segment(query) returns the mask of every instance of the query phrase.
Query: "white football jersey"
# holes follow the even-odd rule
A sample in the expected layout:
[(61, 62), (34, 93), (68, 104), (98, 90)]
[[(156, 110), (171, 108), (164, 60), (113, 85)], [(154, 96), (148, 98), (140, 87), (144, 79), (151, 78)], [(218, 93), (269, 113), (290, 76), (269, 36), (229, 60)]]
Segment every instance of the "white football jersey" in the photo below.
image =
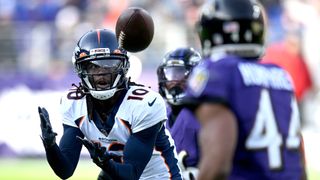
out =
[[(166, 108), (164, 100), (158, 93), (146, 87), (136, 86), (131, 86), (124, 97), (114, 118), (114, 124), (111, 130), (108, 134), (103, 134), (96, 126), (93, 120), (90, 120), (87, 111), (86, 97), (78, 100), (69, 99), (65, 96), (61, 101), (61, 109), (63, 117), (63, 124), (79, 128), (88, 140), (98, 141), (110, 151), (121, 156), (123, 152), (119, 147), (124, 147), (131, 133), (135, 133), (141, 131), (157, 124), (158, 123), (166, 120)], [(158, 151), (154, 148), (153, 154), (150, 160), (142, 174), (140, 179), (169, 179), (171, 175), (166, 159), (160, 151)], [(174, 146), (174, 143), (169, 132), (166, 130), (166, 135), (170, 142), (170, 146)], [(176, 152), (174, 147), (174, 153), (176, 159), (177, 157)], [(117, 151), (113, 150), (117, 149)]]

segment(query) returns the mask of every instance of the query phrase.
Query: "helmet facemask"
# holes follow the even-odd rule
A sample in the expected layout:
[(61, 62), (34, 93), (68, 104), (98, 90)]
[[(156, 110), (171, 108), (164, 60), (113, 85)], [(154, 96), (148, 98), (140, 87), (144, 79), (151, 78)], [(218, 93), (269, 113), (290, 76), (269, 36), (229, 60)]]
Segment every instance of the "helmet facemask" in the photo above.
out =
[(105, 100), (111, 98), (119, 89), (123, 87), (126, 81), (126, 77), (125, 77), (130, 65), (129, 64), (127, 53), (124, 49), (120, 48), (119, 47), (116, 36), (113, 31), (106, 29), (95, 29), (88, 32), (81, 37), (78, 42), (75, 48), (72, 59), (75, 69), (82, 82), (86, 92), (88, 91), (94, 98), (101, 100)]
[(125, 76), (127, 72), (129, 67), (129, 63), (127, 59), (123, 57), (119, 56), (108, 56), (106, 57), (96, 58), (92, 58), (81, 60), (77, 62), (78, 72), (81, 79), (85, 88), (87, 88), (91, 95), (95, 98), (101, 100), (105, 100), (111, 98), (123, 84), (126, 80)]
[(195, 66), (200, 62), (201, 58), (201, 54), (190, 47), (186, 48), (178, 48), (174, 50), (169, 52), (164, 56), (163, 61), (157, 70), (158, 81), (159, 85), (159, 92), (166, 100), (170, 105), (181, 105), (182, 99), (185, 95), (186, 83), (187, 79), (191, 72), (194, 66)]
[(190, 73), (192, 67), (180, 66), (174, 65), (176, 66), (163, 66), (159, 68), (159, 79), (159, 84), (160, 90), (165, 97), (168, 103), (172, 104), (173, 105), (180, 105), (182, 99), (185, 95), (184, 90), (185, 92), (186, 85), (186, 81)]

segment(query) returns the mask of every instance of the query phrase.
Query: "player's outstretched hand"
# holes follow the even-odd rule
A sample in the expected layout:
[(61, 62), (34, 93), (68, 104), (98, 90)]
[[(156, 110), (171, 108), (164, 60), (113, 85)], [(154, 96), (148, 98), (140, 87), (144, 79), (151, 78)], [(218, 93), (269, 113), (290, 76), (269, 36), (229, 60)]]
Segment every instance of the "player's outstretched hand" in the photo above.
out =
[(54, 145), (56, 141), (56, 139), (57, 133), (53, 132), (51, 124), (49, 119), (49, 115), (46, 109), (44, 108), (38, 107), (38, 110), (41, 122), (40, 126), (41, 128), (42, 133), (41, 138), (46, 149)]
[(82, 137), (77, 136), (77, 140), (78, 138), (82, 144), (87, 148), (94, 163), (96, 164), (103, 169), (105, 167), (106, 167), (110, 159), (116, 159), (120, 157), (116, 155), (108, 152), (106, 149), (106, 147), (100, 146), (102, 145), (98, 142), (90, 141), (86, 139), (80, 138)]
[(178, 155), (178, 163), (181, 169), (183, 178), (185, 180), (195, 180), (198, 174), (198, 169), (195, 167), (187, 167), (186, 162), (185, 163), (187, 156), (188, 158), (188, 153), (184, 150), (182, 150)]

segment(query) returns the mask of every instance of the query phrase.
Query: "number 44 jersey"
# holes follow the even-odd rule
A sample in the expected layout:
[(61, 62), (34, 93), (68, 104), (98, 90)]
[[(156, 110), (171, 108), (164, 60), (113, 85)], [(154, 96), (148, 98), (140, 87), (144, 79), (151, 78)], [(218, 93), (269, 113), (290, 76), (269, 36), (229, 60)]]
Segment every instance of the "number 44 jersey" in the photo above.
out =
[(248, 61), (232, 56), (227, 56), (217, 61), (207, 59), (202, 64), (195, 68), (188, 82), (188, 87), (187, 98), (203, 101), (213, 101), (227, 105), (236, 116), (238, 127), (238, 139), (233, 161), (233, 168), (229, 179), (301, 179), (305, 174), (300, 129), (300, 122), (297, 104), (294, 95), (291, 80), (287, 72), (274, 65), (261, 64), (254, 61)]

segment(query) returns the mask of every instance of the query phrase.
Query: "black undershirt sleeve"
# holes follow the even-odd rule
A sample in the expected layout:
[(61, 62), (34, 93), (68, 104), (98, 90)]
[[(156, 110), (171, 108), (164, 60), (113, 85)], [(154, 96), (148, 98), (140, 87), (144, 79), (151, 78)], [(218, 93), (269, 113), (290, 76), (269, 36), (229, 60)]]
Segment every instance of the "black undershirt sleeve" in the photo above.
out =
[(71, 126), (65, 125), (63, 125), (64, 131), (63, 135), (61, 139), (58, 148), (57, 144), (49, 148), (45, 149), (48, 162), (55, 173), (58, 176), (62, 179), (66, 179), (72, 176), (75, 170), (78, 163), (82, 146), (81, 142), (76, 139), (76, 136), (84, 137), (83, 133), (77, 128)]
[(136, 133), (133, 133), (129, 138), (125, 146), (124, 151), (124, 162), (120, 163), (110, 160), (106, 167), (103, 168), (106, 173), (110, 175), (114, 179), (119, 179), (134, 180), (139, 179), (142, 173), (150, 159), (152, 155), (156, 139), (159, 131), (163, 123), (161, 122), (151, 127)]

